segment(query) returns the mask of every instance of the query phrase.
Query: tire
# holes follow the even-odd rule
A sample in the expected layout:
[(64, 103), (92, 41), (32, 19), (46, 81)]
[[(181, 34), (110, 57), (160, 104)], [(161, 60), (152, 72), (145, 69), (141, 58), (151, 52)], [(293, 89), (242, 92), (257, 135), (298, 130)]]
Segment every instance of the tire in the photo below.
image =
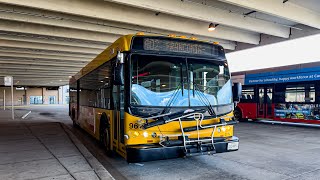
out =
[(112, 143), (111, 138), (110, 130), (110, 126), (105, 119), (106, 118), (102, 118), (100, 122), (100, 136), (99, 140), (101, 145), (105, 152), (106, 152), (107, 156), (113, 156), (113, 152), (111, 148)]
[(234, 117), (236, 121), (238, 121), (243, 122), (247, 120), (243, 118), (242, 117), (242, 113), (240, 109), (238, 108), (237, 107), (234, 111)]
[(77, 128), (80, 126), (76, 123), (75, 114), (75, 109), (72, 109), (71, 114), (71, 118), (73, 122), (73, 127)]
[(76, 120), (72, 120), (73, 122), (73, 127), (75, 128), (79, 128), (79, 125), (74, 121)]
[(71, 113), (72, 117), (72, 120), (75, 120), (75, 109), (72, 109)]

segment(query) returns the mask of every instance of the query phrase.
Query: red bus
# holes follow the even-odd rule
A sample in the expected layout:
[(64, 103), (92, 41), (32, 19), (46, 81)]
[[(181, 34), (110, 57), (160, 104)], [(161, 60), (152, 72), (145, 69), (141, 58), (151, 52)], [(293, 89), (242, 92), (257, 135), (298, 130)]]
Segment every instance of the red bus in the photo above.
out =
[(320, 62), (315, 63), (303, 64), (283, 67), (264, 69), (252, 71), (233, 73), (234, 82), (239, 81), (241, 82), (241, 76), (243, 83), (241, 101), (237, 105), (234, 112), (236, 119), (240, 121), (263, 119), (286, 122), (316, 124), (320, 124), (320, 115), (319, 111), (320, 107)]

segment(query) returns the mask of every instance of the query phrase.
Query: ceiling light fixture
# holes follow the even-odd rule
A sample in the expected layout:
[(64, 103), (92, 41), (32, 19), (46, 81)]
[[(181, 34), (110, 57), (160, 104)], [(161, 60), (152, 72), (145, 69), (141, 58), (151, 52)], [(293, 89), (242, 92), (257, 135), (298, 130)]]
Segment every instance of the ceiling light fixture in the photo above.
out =
[(210, 23), (208, 29), (208, 31), (214, 31), (219, 24), (216, 24)]

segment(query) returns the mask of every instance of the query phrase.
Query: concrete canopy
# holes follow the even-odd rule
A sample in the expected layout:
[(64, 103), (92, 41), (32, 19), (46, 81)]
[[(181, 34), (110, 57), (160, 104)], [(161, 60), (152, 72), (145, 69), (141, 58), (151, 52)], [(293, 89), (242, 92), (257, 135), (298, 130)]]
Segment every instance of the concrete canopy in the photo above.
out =
[[(228, 51), (239, 50), (319, 33), (320, 25), (320, 2), (316, 0), (262, 0), (258, 1), (252, 0), (164, 0), (158, 1), (148, 0), (47, 0), (0, 0), (0, 76), (10, 75), (14, 76), (16, 85), (56, 86), (68, 84), (68, 78), (77, 72), (110, 44), (122, 35), (140, 32), (163, 35), (173, 34), (196, 37), (201, 40), (213, 42), (217, 41)], [(209, 33), (207, 29), (210, 22), (218, 25), (215, 31)], [(1, 85), (4, 78), (0, 78)]]

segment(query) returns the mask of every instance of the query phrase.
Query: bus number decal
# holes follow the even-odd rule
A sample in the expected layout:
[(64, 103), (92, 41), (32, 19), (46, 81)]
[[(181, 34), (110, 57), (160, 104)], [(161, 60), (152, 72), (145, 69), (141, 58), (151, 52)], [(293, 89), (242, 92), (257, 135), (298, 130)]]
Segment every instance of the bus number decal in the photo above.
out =
[(130, 123), (129, 126), (130, 129), (138, 129), (139, 127), (137, 123)]

